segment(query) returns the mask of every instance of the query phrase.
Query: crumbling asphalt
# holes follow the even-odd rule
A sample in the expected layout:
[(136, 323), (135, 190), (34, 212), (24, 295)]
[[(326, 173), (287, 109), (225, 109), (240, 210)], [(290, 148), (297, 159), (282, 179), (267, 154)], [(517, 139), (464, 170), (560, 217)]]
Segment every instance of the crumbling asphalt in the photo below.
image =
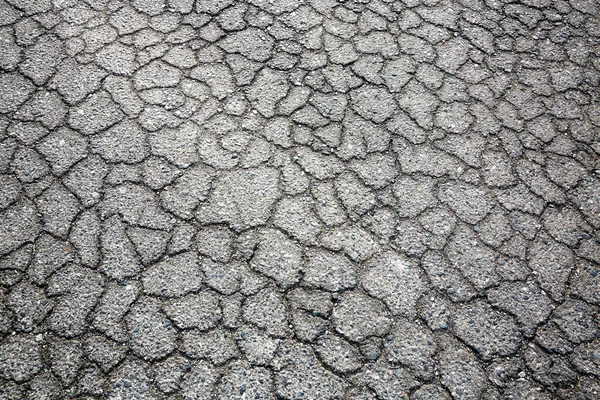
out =
[(0, 0), (0, 399), (268, 399), (427, 400), (462, 399), (600, 400), (600, 4), (595, 0)]

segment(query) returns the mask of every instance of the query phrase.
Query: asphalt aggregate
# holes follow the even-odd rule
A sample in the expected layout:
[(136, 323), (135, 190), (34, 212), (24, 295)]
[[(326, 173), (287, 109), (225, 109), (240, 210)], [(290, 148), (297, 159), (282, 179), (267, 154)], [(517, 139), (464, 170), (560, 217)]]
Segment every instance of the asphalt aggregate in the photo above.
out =
[(211, 400), (600, 400), (600, 1), (587, 0), (0, 0), (0, 400)]

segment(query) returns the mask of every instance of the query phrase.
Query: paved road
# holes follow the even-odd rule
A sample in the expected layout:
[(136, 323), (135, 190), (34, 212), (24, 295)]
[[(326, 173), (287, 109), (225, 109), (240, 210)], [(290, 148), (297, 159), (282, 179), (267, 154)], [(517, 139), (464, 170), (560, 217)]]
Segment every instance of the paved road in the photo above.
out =
[(0, 0), (0, 399), (339, 399), (356, 400), (431, 399), (600, 400), (600, 4), (595, 0), (246, 0)]

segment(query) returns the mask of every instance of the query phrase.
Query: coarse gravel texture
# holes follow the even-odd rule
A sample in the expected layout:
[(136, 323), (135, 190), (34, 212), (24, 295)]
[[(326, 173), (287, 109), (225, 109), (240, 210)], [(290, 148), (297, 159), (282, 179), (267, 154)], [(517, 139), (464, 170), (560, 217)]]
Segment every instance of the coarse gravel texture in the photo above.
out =
[(291, 400), (600, 400), (600, 1), (589, 0), (0, 0), (0, 400), (284, 399)]

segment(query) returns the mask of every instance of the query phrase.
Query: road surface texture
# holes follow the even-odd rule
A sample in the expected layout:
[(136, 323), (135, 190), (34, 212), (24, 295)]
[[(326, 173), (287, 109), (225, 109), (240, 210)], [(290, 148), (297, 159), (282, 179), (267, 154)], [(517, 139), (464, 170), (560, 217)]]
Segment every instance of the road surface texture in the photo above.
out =
[(240, 399), (357, 400), (429, 399), (600, 400), (600, 2), (593, 0), (246, 0), (0, 0), (0, 399)]

